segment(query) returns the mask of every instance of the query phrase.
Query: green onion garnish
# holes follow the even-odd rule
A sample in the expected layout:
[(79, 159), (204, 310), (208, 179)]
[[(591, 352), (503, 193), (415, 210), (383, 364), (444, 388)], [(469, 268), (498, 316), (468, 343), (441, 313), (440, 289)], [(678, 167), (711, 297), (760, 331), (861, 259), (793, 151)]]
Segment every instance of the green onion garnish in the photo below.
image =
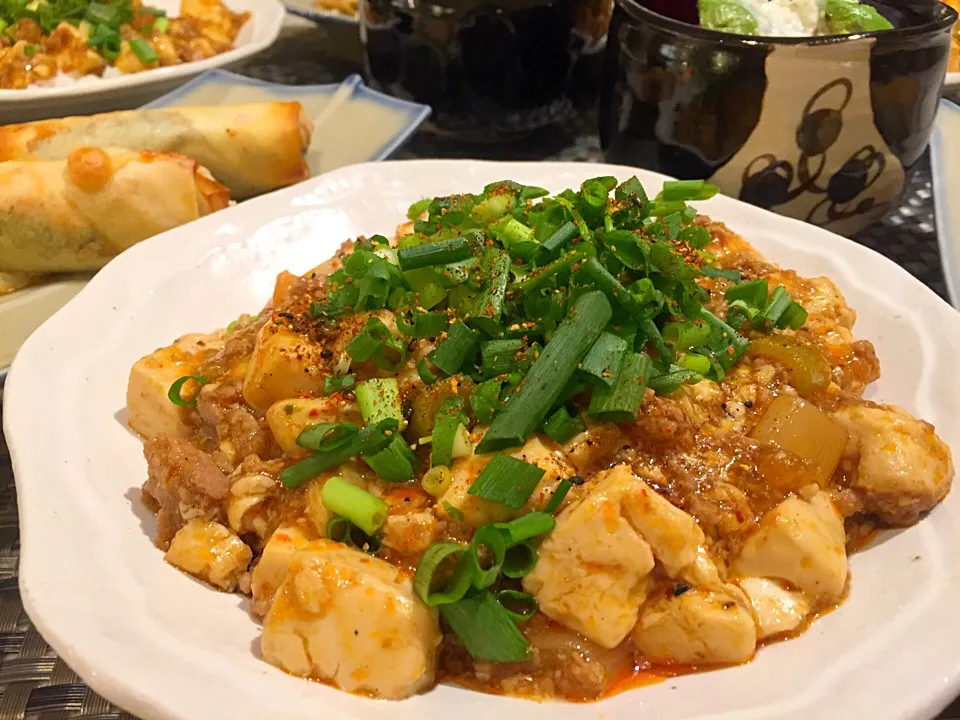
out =
[(349, 375), (341, 377), (329, 376), (324, 378), (324, 386), (323, 391), (324, 395), (330, 395), (339, 392), (344, 392), (353, 388), (356, 382), (354, 375)]
[(431, 445), (431, 466), (450, 466), (454, 455), (454, 447), (459, 429), (468, 422), (463, 410), (463, 402), (457, 395), (443, 400), (438, 407), (434, 422)]
[(159, 57), (155, 49), (143, 38), (138, 37), (130, 40), (129, 43), (132, 51), (143, 64), (148, 65), (158, 61)]
[(358, 455), (374, 454), (386, 448), (391, 442), (399, 424), (397, 420), (389, 418), (364, 428), (357, 433), (349, 444), (325, 451), (319, 451), (307, 458), (283, 470), (278, 477), (284, 486), (291, 489), (299, 486), (326, 470), (336, 466)]
[(510, 256), (505, 252), (491, 248), (485, 251), (481, 265), (481, 272), (484, 283), (484, 288), (482, 292), (476, 299), (471, 311), (470, 323), (477, 328), (490, 335), (496, 335), (499, 331), (503, 303), (509, 278)]
[(741, 276), (739, 271), (720, 268), (712, 266), (705, 265), (701, 267), (701, 272), (705, 277), (712, 278), (720, 278), (734, 282), (740, 282)]
[(567, 384), (582, 359), (612, 317), (612, 307), (601, 292), (590, 292), (580, 297), (532, 366), (521, 384), (518, 392), (497, 416), (477, 447), (478, 454), (521, 445), (541, 422)]
[(459, 372), (464, 363), (475, 353), (479, 338), (479, 334), (459, 321), (450, 327), (447, 338), (442, 341), (439, 346), (428, 355), (427, 359), (439, 370), (447, 376), (453, 375)]
[(543, 469), (507, 455), (497, 454), (482, 471), (468, 490), (469, 494), (515, 509), (520, 509), (536, 487), (545, 472)]
[(719, 192), (719, 188), (713, 185), (707, 183), (703, 180), (680, 180), (676, 181), (664, 181), (663, 188), (661, 194), (663, 200), (668, 201), (697, 200), (705, 200), (714, 196)]
[(460, 601), (472, 585), (473, 578), (467, 556), (470, 550), (467, 546), (451, 542), (439, 542), (432, 545), (424, 552), (418, 563), (413, 580), (414, 590), (423, 602), (429, 606), (447, 605)]
[(359, 430), (354, 424), (346, 422), (329, 424), (319, 424), (310, 426), (301, 431), (296, 440), (297, 445), (306, 449), (314, 451), (329, 452), (345, 447), (352, 443)]
[(170, 20), (166, 17), (161, 16), (156, 19), (153, 24), (153, 28), (156, 32), (160, 34), (164, 34), (168, 32), (170, 27)]
[(472, 581), (474, 588), (483, 589), (493, 585), (499, 576), (505, 560), (508, 547), (509, 533), (494, 525), (487, 525), (478, 529), (473, 538), (470, 545), (469, 561), (472, 566)]
[(466, 597), (457, 602), (440, 606), (440, 610), (446, 622), (460, 639), (469, 653), (474, 659), (495, 662), (516, 662), (528, 659), (530, 655), (530, 647), (523, 635), (517, 628), (512, 617), (489, 591), (483, 591), (472, 597)]
[(524, 344), (522, 340), (516, 339), (505, 339), (486, 342), (481, 344), (481, 373), (487, 377), (494, 377), (512, 372), (518, 365), (518, 354), (522, 351)]
[(532, 511), (507, 523), (500, 524), (496, 526), (508, 532), (510, 539), (510, 546), (518, 544), (549, 532), (555, 527), (556, 521), (551, 515), (545, 512)]
[(327, 538), (357, 549), (372, 555), (377, 553), (382, 547), (382, 542), (378, 537), (369, 535), (344, 517), (334, 516), (327, 525)]
[(594, 389), (588, 412), (590, 416), (606, 422), (624, 422), (636, 419), (643, 401), (647, 380), (651, 372), (653, 364), (648, 356), (640, 353), (630, 353), (624, 358), (615, 383), (611, 387), (599, 386)]
[(579, 236), (579, 230), (574, 222), (568, 221), (543, 242), (542, 246), (545, 251), (552, 252), (561, 248)]
[(360, 411), (365, 423), (376, 423), (386, 418), (392, 418), (400, 422), (402, 418), (402, 413), (398, 379), (394, 378), (377, 378), (363, 381), (357, 384), (355, 394)]
[(382, 526), (386, 519), (388, 510), (387, 504), (383, 500), (356, 486), (338, 477), (332, 477), (325, 482), (321, 491), (321, 499), (324, 506), (332, 512), (347, 519), (366, 533), (371, 536)]
[(474, 253), (473, 239), (466, 237), (455, 237), (397, 250), (397, 258), (400, 269), (404, 271), (439, 265), (444, 265), (464, 260), (470, 257)]
[(580, 367), (580, 371), (591, 381), (597, 384), (609, 387), (615, 382), (623, 358), (627, 351), (628, 347), (626, 340), (609, 332), (604, 332), (598, 338), (586, 355)]
[(363, 460), (384, 481), (390, 483), (399, 483), (408, 482), (414, 479), (415, 470), (419, 463), (418, 459), (400, 434), (396, 434), (386, 448), (373, 454), (363, 454)]
[(544, 509), (544, 513), (553, 515), (559, 510), (560, 506), (568, 493), (572, 489), (573, 485), (568, 479), (561, 479), (550, 500)]
[(484, 425), (489, 424), (500, 410), (502, 405), (500, 395), (505, 381), (498, 379), (483, 382), (475, 386), (470, 397), (470, 407), (479, 424)]
[(191, 407), (196, 405), (199, 394), (199, 392), (189, 399), (185, 400), (181, 397), (181, 392), (184, 385), (192, 379), (201, 386), (205, 385), (207, 381), (204, 377), (197, 375), (188, 375), (177, 379), (170, 387), (168, 391), (168, 398), (170, 402), (179, 407)]
[(571, 415), (565, 407), (561, 407), (546, 419), (543, 426), (543, 432), (555, 442), (562, 445), (569, 441), (577, 435), (585, 430), (585, 423), (579, 415)]
[(528, 593), (508, 589), (497, 592), (497, 600), (511, 618), (515, 624), (520, 624), (529, 620), (538, 612), (538, 604), (534, 597)]
[(518, 579), (524, 577), (532, 571), (536, 564), (537, 560), (537, 550), (529, 540), (512, 545), (507, 551), (502, 568), (502, 573), (507, 577), (514, 579)]

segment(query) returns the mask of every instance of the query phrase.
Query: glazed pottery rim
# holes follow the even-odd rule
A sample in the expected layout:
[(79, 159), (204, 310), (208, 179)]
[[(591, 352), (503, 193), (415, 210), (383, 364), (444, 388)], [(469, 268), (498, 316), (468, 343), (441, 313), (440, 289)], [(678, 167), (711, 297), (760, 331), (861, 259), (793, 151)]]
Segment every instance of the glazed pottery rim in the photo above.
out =
[(706, 28), (665, 16), (639, 4), (636, 0), (616, 0), (616, 3), (636, 20), (657, 22), (663, 28), (692, 37), (724, 44), (737, 44), (745, 46), (770, 45), (828, 45), (854, 41), (866, 38), (888, 38), (892, 41), (909, 39), (919, 37), (949, 29), (956, 23), (960, 15), (955, 9), (937, 0), (930, 0), (933, 15), (932, 19), (923, 23), (895, 29), (851, 34), (804, 37), (749, 35), (725, 32)]

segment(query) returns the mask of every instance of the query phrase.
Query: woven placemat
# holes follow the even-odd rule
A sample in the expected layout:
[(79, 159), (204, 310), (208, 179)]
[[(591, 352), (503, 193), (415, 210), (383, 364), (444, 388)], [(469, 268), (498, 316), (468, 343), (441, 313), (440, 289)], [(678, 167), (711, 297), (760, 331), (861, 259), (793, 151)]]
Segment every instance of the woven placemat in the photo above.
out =
[[(20, 602), (17, 581), (19, 538), (17, 507), (9, 456), (3, 438), (0, 433), (0, 720), (137, 720), (92, 691), (49, 647), (30, 622)], [(890, 257), (942, 296), (947, 296), (935, 235), (929, 164), (925, 158), (910, 174), (903, 204), (883, 220), (855, 239)], [(602, 159), (598, 139), (586, 126), (550, 134), (541, 146), (525, 144), (512, 153), (514, 159), (553, 159), (571, 161), (598, 161)], [(265, 59), (240, 69), (247, 74), (269, 80), (297, 84), (334, 81), (338, 79), (326, 63), (288, 58), (280, 63), (270, 54)], [(430, 137), (418, 136), (399, 157), (449, 156), (456, 149), (442, 146)], [(941, 716), (939, 720), (960, 720), (960, 705), (958, 701)], [(496, 153), (502, 157), (505, 150), (501, 146)]]

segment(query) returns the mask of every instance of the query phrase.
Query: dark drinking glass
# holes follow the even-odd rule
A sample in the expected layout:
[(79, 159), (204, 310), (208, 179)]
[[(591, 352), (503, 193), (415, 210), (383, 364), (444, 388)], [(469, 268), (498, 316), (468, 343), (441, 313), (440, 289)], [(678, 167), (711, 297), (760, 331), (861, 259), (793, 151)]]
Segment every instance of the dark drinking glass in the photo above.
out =
[[(590, 102), (596, 93), (613, 0), (364, 0), (360, 15), (367, 77), (372, 86), (392, 95), (430, 105), (434, 111), (427, 129), (465, 141), (493, 141), (517, 138), (533, 130), (569, 120), (578, 105)], [(582, 59), (594, 59), (590, 69), (584, 72)]]

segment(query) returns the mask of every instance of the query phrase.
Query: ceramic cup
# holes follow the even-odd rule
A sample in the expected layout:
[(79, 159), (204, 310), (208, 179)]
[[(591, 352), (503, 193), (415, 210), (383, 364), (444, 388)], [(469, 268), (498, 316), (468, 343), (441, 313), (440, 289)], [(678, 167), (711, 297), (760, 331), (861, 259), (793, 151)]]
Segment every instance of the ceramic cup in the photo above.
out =
[(561, 124), (571, 119), (580, 105), (595, 103), (613, 0), (373, 0), (362, 0), (360, 18), (366, 77), (372, 87), (395, 96), (432, 106), (433, 113), (426, 128), (444, 136), (469, 142), (494, 142), (517, 139), (546, 126)]
[(608, 41), (600, 110), (600, 138), (607, 160), (656, 170), (681, 178), (705, 178), (718, 185), (725, 194), (848, 235), (862, 229), (896, 205), (904, 186), (906, 172), (922, 155), (932, 131), (950, 49), (950, 31), (958, 13), (935, 0), (917, 0), (890, 8), (876, 5), (895, 25), (895, 30), (857, 35), (804, 38), (770, 38), (725, 34), (661, 15), (632, 0), (617, 0)]

